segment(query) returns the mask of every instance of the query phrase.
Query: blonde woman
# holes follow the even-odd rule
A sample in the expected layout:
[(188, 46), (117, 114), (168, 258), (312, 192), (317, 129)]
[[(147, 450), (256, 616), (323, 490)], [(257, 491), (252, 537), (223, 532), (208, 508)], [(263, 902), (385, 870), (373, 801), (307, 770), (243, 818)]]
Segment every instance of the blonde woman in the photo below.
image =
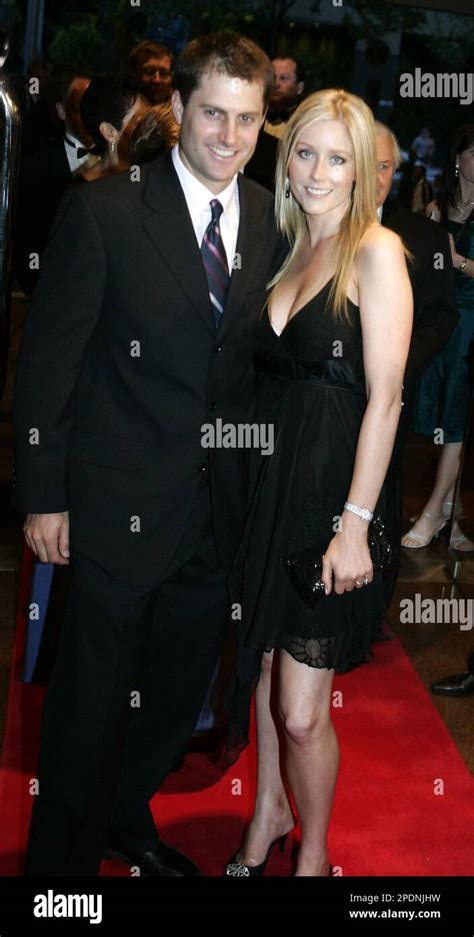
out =
[[(397, 235), (379, 225), (376, 210), (376, 168), (374, 123), (371, 111), (362, 100), (341, 90), (325, 90), (308, 97), (291, 117), (280, 145), (277, 172), (276, 211), (279, 227), (290, 243), (289, 255), (273, 280), (257, 333), (258, 411), (256, 423), (274, 423), (274, 453), (253, 461), (258, 480), (230, 586), (242, 609), (237, 688), (232, 702), (230, 758), (247, 742), (251, 694), (256, 685), (258, 780), (254, 814), (242, 844), (225, 869), (228, 876), (261, 876), (271, 847), (295, 826), (287, 788), (291, 791), (302, 829), (296, 876), (328, 876), (327, 834), (338, 768), (338, 745), (330, 715), (333, 670), (361, 657), (370, 644), (372, 628), (384, 612), (381, 572), (374, 572), (367, 541), (368, 522), (373, 511), (383, 516), (383, 486), (402, 405), (402, 385), (412, 328), (412, 296), (403, 246)], [(282, 558), (313, 546), (324, 555), (323, 577), (325, 592), (312, 612), (301, 602), (287, 575)], [(278, 651), (279, 675), (272, 657)]]

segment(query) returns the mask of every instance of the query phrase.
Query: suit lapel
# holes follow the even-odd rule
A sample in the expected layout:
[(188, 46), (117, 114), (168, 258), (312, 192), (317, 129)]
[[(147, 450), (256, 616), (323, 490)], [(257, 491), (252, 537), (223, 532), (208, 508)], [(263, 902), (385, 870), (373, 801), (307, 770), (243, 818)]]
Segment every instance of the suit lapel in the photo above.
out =
[(143, 200), (153, 211), (143, 221), (144, 228), (177, 281), (178, 286), (185, 294), (190, 303), (195, 307), (209, 330), (215, 333), (215, 328), (206, 277), (192, 222), (181, 186), (169, 153), (151, 164), (146, 183)]
[[(216, 335), (207, 281), (192, 222), (181, 187), (169, 153), (150, 165), (143, 197), (143, 201), (152, 211), (143, 221), (144, 228), (191, 304), (195, 307), (209, 330)], [(227, 331), (242, 307), (249, 289), (258, 289), (262, 287), (259, 269), (261, 262), (261, 247), (264, 234), (263, 218), (264, 206), (254, 187), (240, 174), (238, 179), (239, 191), (240, 217), (235, 260), (221, 326), (218, 333), (219, 337)]]
[(239, 188), (240, 217), (236, 251), (229, 289), (221, 325), (219, 329), (220, 338), (232, 325), (242, 308), (249, 290), (263, 288), (260, 271), (261, 267), (262, 245), (264, 234), (263, 218), (264, 214), (264, 204), (259, 198), (254, 186), (249, 184), (245, 177), (239, 174), (238, 182)]
[(381, 224), (385, 226), (390, 227), (390, 221), (392, 217), (396, 214), (396, 207), (394, 203), (390, 197), (388, 197), (383, 205)]

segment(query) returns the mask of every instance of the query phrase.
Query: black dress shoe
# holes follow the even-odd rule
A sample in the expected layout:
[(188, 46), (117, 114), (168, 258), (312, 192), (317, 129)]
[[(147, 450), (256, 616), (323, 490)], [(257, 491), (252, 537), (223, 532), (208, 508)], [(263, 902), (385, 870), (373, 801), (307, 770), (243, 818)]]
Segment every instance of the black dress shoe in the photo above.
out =
[(119, 858), (131, 865), (139, 868), (142, 876), (176, 877), (193, 876), (202, 876), (199, 868), (186, 856), (171, 846), (159, 840), (156, 846), (152, 849), (141, 851), (122, 844), (117, 847), (110, 845), (106, 852), (105, 858)]
[(465, 696), (474, 693), (474, 674), (468, 672), (455, 675), (444, 678), (439, 681), (432, 684), (431, 687), (432, 692), (443, 695), (456, 696)]

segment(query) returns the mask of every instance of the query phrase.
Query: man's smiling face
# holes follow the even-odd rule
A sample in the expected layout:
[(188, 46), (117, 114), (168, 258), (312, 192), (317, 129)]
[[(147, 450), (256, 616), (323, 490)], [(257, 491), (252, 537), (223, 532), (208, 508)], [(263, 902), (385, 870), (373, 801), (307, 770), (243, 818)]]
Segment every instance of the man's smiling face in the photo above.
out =
[(216, 195), (223, 190), (250, 159), (253, 154), (264, 117), (263, 87), (260, 82), (251, 82), (212, 71), (202, 75), (198, 87), (194, 89), (184, 107), (179, 92), (173, 92), (173, 108), (177, 121), (181, 124), (180, 141), (180, 154), (187, 168), (208, 188)]

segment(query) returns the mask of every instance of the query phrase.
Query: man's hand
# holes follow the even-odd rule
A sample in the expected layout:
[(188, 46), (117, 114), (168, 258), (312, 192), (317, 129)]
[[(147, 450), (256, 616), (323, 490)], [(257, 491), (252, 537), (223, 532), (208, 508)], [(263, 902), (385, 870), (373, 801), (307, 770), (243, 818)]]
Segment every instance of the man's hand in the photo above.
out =
[(69, 565), (69, 515), (67, 511), (61, 513), (39, 514), (28, 514), (23, 528), (27, 544), (41, 562), (62, 565)]

